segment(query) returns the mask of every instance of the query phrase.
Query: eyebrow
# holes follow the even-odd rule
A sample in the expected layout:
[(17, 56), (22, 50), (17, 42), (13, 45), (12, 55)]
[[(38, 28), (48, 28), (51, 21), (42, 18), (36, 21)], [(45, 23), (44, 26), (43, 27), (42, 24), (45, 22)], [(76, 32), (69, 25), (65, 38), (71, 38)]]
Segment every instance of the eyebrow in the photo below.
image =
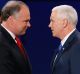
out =
[(26, 22), (31, 21), (29, 19), (27, 20), (23, 20), (23, 22)]

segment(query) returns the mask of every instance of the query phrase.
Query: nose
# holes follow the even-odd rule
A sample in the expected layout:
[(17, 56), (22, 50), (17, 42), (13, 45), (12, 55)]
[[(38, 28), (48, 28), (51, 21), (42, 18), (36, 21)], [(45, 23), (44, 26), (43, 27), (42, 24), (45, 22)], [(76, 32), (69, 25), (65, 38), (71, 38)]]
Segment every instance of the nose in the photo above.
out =
[(50, 24), (48, 26), (50, 29), (51, 25), (51, 21)]
[(31, 27), (31, 25), (29, 21), (27, 24), (28, 27)]

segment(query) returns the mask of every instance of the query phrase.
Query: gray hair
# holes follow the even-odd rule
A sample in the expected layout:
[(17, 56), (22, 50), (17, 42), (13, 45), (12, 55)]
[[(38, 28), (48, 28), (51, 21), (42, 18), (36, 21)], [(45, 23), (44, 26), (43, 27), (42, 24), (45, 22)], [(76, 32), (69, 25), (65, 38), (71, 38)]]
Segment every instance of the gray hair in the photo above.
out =
[(59, 5), (61, 6), (57, 6), (52, 9), (52, 12), (55, 11), (59, 12), (58, 13), (58, 17), (64, 19), (65, 18), (75, 26), (73, 27), (76, 27), (78, 20), (78, 15), (76, 11), (72, 6), (68, 5)]
[(21, 6), (24, 5), (27, 7), (28, 7), (24, 2), (20, 1), (12, 0), (13, 1), (8, 1), (2, 9), (1, 12), (1, 17), (3, 21), (6, 21), (7, 20), (9, 16), (14, 15), (15, 15), (21, 10)]

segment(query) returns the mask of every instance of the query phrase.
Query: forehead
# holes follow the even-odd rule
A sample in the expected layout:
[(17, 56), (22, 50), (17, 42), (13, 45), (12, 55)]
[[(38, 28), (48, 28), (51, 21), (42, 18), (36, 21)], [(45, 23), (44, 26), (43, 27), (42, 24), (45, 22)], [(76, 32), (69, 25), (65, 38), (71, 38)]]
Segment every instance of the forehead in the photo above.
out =
[(50, 19), (57, 18), (57, 11), (52, 11), (51, 14)]
[(20, 19), (25, 20), (30, 19), (30, 12), (28, 7), (24, 6), (23, 5), (19, 13), (20, 15)]

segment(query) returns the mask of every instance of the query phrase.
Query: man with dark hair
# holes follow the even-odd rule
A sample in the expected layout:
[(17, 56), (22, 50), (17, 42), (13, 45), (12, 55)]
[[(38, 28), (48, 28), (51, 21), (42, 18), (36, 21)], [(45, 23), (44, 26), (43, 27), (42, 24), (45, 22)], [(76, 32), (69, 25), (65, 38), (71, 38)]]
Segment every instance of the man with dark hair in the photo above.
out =
[(25, 34), (26, 30), (31, 26), (29, 20), (30, 22), (30, 13), (29, 8), (24, 2), (20, 1), (8, 1), (3, 8), (2, 7), (1, 14), (2, 22), (0, 26), (0, 74), (31, 74), (31, 67), (28, 55), (27, 55), (26, 51), (23, 46), (21, 42), (18, 37), (19, 36)]

